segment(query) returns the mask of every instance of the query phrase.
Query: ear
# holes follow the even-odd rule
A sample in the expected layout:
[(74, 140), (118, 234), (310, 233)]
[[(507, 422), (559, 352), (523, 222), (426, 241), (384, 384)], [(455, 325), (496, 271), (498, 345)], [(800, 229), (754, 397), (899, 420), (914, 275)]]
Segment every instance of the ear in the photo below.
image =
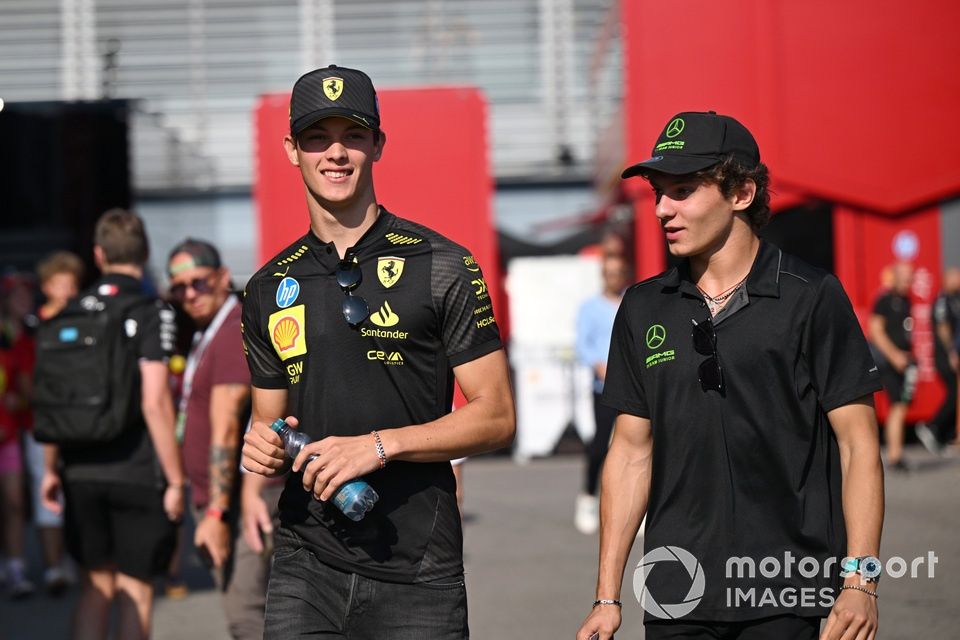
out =
[(229, 288), (230, 281), (231, 275), (230, 271), (227, 267), (223, 266), (220, 269), (220, 274), (218, 278), (219, 284), (222, 288), (227, 289)]
[(384, 147), (386, 143), (386, 136), (385, 132), (381, 128), (379, 138), (374, 148), (374, 152), (373, 157), (374, 161), (379, 161), (381, 157)]
[(283, 143), (288, 159), (293, 166), (300, 166), (296, 141), (290, 134), (284, 135)]
[(734, 211), (745, 211), (752, 203), (756, 194), (756, 184), (752, 179), (748, 179), (733, 193), (733, 207)]
[(99, 245), (95, 245), (93, 249), (94, 256), (94, 260), (96, 267), (102, 272), (106, 263), (105, 255), (103, 249)]

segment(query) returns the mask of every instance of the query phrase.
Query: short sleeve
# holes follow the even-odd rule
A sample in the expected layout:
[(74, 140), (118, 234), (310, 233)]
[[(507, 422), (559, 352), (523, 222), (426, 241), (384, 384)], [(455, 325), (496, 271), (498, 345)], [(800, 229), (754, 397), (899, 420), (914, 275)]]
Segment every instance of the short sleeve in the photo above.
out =
[(440, 335), (448, 361), (455, 367), (488, 354), (502, 347), (498, 328), (489, 291), (480, 267), (472, 255), (446, 248), (434, 251), (431, 279), (434, 301), (440, 319)]
[(239, 319), (234, 315), (218, 332), (214, 341), (211, 345), (213, 358), (212, 377), (211, 383), (215, 385), (224, 384), (233, 384), (250, 385), (250, 374), (245, 357)]
[(818, 393), (821, 406), (827, 412), (850, 403), (882, 388), (877, 367), (871, 356), (864, 336), (851, 304), (840, 283), (834, 276), (828, 275), (821, 282), (804, 337), (804, 349), (813, 383)]
[(888, 315), (889, 307), (889, 298), (887, 295), (879, 296), (874, 303), (872, 310), (872, 314), (886, 317)]
[(166, 303), (161, 300), (154, 300), (144, 306), (140, 322), (142, 326), (139, 329), (140, 340), (139, 347), (139, 357), (144, 360), (166, 362), (174, 352), (177, 332), (175, 320), (175, 311)]
[(642, 377), (637, 346), (638, 342), (632, 329), (637, 324), (631, 321), (630, 307), (636, 302), (632, 289), (624, 299), (615, 317), (612, 334), (602, 399), (602, 403), (621, 412), (644, 418), (651, 418)]
[(279, 358), (276, 354), (268, 338), (261, 316), (258, 283), (254, 278), (248, 283), (244, 293), (241, 329), (243, 350), (245, 354), (250, 375), (251, 384), (256, 387), (267, 389), (285, 389), (287, 385)]

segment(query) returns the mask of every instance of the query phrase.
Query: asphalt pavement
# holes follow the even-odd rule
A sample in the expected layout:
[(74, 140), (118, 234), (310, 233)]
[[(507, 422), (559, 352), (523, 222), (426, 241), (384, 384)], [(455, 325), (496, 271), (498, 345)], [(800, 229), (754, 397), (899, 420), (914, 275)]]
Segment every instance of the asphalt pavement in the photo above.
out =
[[(504, 457), (489, 457), (468, 461), (465, 471), (466, 506), (465, 557), (469, 595), (471, 637), (483, 640), (504, 638), (531, 640), (571, 639), (594, 598), (598, 537), (579, 534), (573, 527), (573, 504), (581, 482), (582, 462), (578, 456), (560, 456), (519, 465)], [(908, 562), (935, 553), (937, 560), (930, 578), (927, 562), (919, 567), (918, 578), (885, 576), (880, 585), (880, 640), (953, 640), (960, 637), (950, 611), (960, 600), (960, 459), (936, 459), (917, 447), (907, 450), (917, 469), (908, 474), (887, 474), (887, 510), (882, 549), (884, 559), (899, 557)], [(198, 561), (189, 552), (184, 555), (184, 572), (191, 590), (186, 598), (175, 600), (159, 595), (156, 602), (153, 637), (157, 640), (228, 640), (219, 599)], [(0, 601), (0, 640), (51, 640), (68, 638), (69, 620), (76, 595), (75, 590), (58, 600), (41, 594), (19, 602)], [(623, 594), (625, 620), (617, 639), (642, 639), (642, 610), (632, 593), (633, 568), (643, 554), (638, 543), (629, 561)], [(34, 540), (30, 546), (34, 579), (39, 583), (38, 554)]]

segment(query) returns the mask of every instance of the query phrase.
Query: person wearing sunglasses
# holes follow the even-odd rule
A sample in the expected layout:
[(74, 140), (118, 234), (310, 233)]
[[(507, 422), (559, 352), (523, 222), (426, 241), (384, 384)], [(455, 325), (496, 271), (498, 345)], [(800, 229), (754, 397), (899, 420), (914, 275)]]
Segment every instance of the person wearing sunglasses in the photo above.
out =
[(619, 412), (602, 476), (600, 558), (595, 605), (577, 633), (578, 640), (609, 640), (621, 623), (621, 587), (626, 562), (642, 517), (646, 516), (644, 559), (633, 580), (637, 596), (644, 595), (646, 639), (721, 638), (733, 640), (875, 638), (877, 626), (877, 566), (883, 515), (883, 479), (872, 394), (881, 388), (879, 376), (851, 304), (836, 277), (787, 254), (757, 235), (769, 216), (768, 173), (753, 135), (736, 119), (711, 112), (683, 112), (670, 119), (656, 141), (650, 158), (624, 170), (623, 179), (639, 176), (649, 182), (669, 252), (680, 260), (678, 266), (628, 288), (614, 323), (603, 401)]
[(190, 483), (195, 548), (208, 566), (222, 596), (223, 608), (231, 638), (241, 639), (263, 638), (263, 621), (269, 561), (261, 552), (263, 548), (259, 530), (247, 535), (240, 519), (268, 535), (273, 527), (270, 512), (275, 512), (280, 487), (265, 485), (263, 476), (239, 473), (238, 461), (243, 432), (249, 416), (250, 378), (241, 346), (241, 304), (231, 290), (231, 275), (215, 245), (189, 237), (171, 249), (167, 263), (170, 297), (196, 324), (184, 373), (177, 420), (186, 472)]
[[(304, 74), (294, 85), (290, 106), (290, 132), (283, 141), (287, 156), (303, 177), (310, 229), (256, 273), (246, 286), (243, 308), (244, 341), (252, 380), (253, 422), (241, 454), (244, 468), (270, 477), (292, 468), (280, 501), (281, 526), (276, 533), (274, 561), (268, 591), (264, 638), (316, 635), (345, 638), (442, 639), (468, 638), (466, 589), (463, 576), (461, 524), (450, 460), (508, 446), (514, 437), (515, 417), (506, 361), (482, 270), (470, 252), (430, 229), (390, 212), (376, 201), (373, 170), (386, 145), (374, 86), (366, 73), (333, 65)], [(367, 481), (380, 498), (359, 522), (348, 519), (332, 501), (341, 486), (357, 477)], [(286, 463), (280, 438), (268, 427), (277, 417), (304, 431), (313, 439), (290, 464)], [(450, 413), (455, 380), (468, 401)]]

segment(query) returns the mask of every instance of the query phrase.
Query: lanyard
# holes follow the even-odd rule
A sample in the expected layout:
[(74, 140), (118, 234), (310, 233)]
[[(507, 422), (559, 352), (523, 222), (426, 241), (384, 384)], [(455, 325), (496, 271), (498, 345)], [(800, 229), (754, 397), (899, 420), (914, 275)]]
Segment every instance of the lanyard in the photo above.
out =
[(194, 334), (184, 373), (181, 395), (178, 410), (176, 430), (177, 440), (182, 443), (184, 435), (187, 408), (192, 392), (193, 380), (204, 353), (212, 340), (216, 335), (231, 311), (237, 304), (237, 297), (230, 294), (225, 302), (221, 307), (208, 327), (202, 332), (198, 331)]

